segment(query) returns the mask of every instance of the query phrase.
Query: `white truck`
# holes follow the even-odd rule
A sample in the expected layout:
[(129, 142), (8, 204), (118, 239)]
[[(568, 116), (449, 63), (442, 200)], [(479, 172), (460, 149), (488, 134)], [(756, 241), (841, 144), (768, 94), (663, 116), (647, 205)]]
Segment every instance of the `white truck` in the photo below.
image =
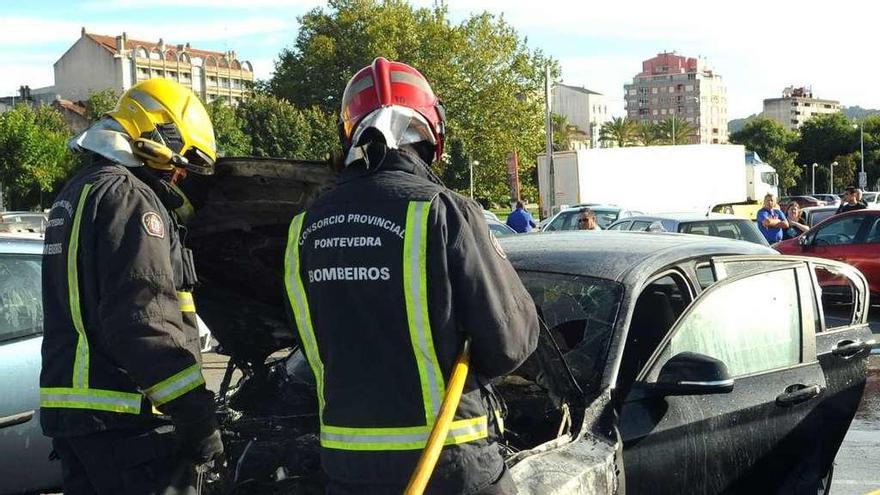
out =
[(538, 177), (542, 218), (547, 218), (563, 207), (586, 203), (613, 204), (647, 212), (700, 211), (722, 211), (752, 218), (761, 205), (764, 195), (769, 192), (776, 195), (778, 179), (774, 168), (740, 145), (701, 144), (693, 145), (605, 148), (559, 152), (553, 154), (555, 177), (552, 198), (551, 196), (549, 163), (545, 154), (538, 155)]

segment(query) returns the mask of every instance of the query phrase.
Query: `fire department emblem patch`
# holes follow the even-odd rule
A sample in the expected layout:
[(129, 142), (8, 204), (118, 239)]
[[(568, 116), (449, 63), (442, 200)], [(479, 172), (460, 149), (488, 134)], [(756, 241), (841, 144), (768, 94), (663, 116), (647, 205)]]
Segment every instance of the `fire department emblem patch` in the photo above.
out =
[(147, 212), (142, 217), (142, 224), (145, 230), (148, 235), (162, 239), (165, 235), (164, 223), (158, 213), (154, 212)]
[(493, 246), (497, 254), (503, 259), (507, 259), (506, 254), (498, 241), (497, 237), (490, 231), (489, 235), (490, 235)]

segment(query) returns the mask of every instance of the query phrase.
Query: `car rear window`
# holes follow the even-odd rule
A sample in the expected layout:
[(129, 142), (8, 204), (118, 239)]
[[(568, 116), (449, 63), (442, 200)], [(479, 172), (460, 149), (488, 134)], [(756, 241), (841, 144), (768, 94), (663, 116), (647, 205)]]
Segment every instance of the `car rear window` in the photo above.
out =
[(760, 233), (751, 221), (743, 219), (731, 219), (729, 220), (711, 220), (695, 222), (688, 222), (680, 224), (679, 228), (679, 232), (692, 234), (712, 236), (746, 241), (760, 244), (764, 243)]
[(41, 286), (41, 260), (39, 256), (4, 254), (0, 256), (0, 342), (21, 338), (42, 333), (43, 317)]

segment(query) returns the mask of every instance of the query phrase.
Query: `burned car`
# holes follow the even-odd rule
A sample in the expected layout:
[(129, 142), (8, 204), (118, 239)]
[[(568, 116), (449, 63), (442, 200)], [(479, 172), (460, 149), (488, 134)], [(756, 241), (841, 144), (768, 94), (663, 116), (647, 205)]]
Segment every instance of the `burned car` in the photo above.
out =
[[(867, 374), (866, 360), (873, 343), (867, 323), (868, 291), (864, 277), (854, 268), (837, 262), (780, 255), (758, 244), (676, 234), (572, 232), (506, 238), (502, 245), (536, 304), (542, 324), (537, 351), (513, 374), (495, 381), (506, 428), (500, 446), (521, 493), (702, 493), (828, 490), (834, 458), (860, 402)], [(189, 191), (199, 210), (187, 237), (196, 254), (201, 285), (197, 294), (198, 311), (231, 359), (217, 398), (228, 458), (227, 468), (210, 473), (207, 491), (217, 493), (324, 493), (319, 457), (317, 405), (310, 370), (297, 346), (285, 305), (281, 267), (289, 220), (332, 182), (333, 172), (319, 163), (244, 160), (221, 163), (216, 176), (193, 182)]]

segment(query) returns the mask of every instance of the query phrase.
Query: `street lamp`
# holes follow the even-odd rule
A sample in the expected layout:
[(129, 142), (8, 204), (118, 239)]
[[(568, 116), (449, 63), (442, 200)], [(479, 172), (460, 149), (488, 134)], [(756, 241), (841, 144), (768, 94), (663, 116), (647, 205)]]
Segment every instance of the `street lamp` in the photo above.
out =
[(802, 167), (804, 169), (803, 184), (804, 184), (803, 189), (803, 194), (807, 195), (806, 178), (806, 173), (808, 165), (807, 164), (803, 164)]
[(834, 174), (834, 167), (838, 165), (838, 162), (835, 161), (830, 164), (830, 181), (829, 194), (834, 194), (833, 180)]
[(818, 166), (818, 164), (813, 162), (812, 167), (812, 183), (811, 194), (815, 194), (815, 171)]
[(864, 135), (863, 122), (859, 122), (853, 125), (853, 128), (860, 128), (860, 142), (861, 164), (860, 172), (859, 177), (859, 188), (865, 188), (867, 180), (864, 169)]
[(470, 163), (469, 171), (470, 181), (469, 179), (470, 185), (470, 197), (473, 201), (474, 195), (474, 190), (473, 171), (474, 165), (480, 166), (479, 165), (479, 161), (475, 160), (471, 160)]

